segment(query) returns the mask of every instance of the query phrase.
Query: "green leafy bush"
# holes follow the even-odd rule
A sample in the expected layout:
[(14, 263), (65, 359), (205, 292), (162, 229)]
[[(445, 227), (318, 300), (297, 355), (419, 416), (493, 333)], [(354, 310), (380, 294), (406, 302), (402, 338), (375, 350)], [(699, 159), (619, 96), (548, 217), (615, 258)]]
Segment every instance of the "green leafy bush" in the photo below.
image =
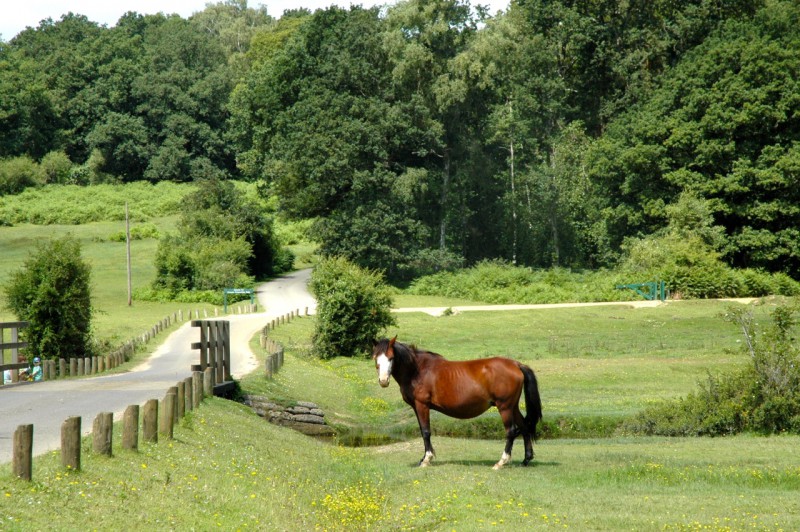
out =
[(41, 171), (38, 164), (34, 160), (27, 156), (20, 156), (0, 161), (0, 195), (17, 194), (28, 188), (40, 185), (42, 181)]
[(11, 225), (26, 223), (41, 225), (61, 224), (66, 225), (75, 225), (101, 221), (121, 221), (125, 219), (125, 204), (128, 203), (130, 220), (143, 221), (152, 218), (178, 214), (185, 196), (196, 189), (194, 185), (163, 182), (153, 185), (141, 182), (122, 185), (103, 184), (86, 187), (75, 185), (49, 185), (37, 188), (29, 188), (16, 195), (4, 196), (0, 195), (0, 223)]
[(20, 320), (30, 322), (25, 331), (28, 343), (28, 355), (46, 358), (63, 358), (82, 357), (91, 354), (91, 327), (90, 266), (82, 260), (79, 242), (72, 237), (41, 243), (26, 261), (21, 269), (12, 275), (5, 287), (7, 304)]
[(761, 433), (800, 432), (800, 351), (794, 337), (797, 321), (795, 317), (797, 305), (780, 305), (772, 313), (772, 322), (763, 328), (758, 327), (753, 318), (752, 309), (732, 307), (725, 316), (726, 320), (736, 323), (742, 331), (744, 349), (751, 363), (741, 370), (719, 376), (710, 375), (697, 391), (680, 400), (667, 402), (648, 408), (624, 425), (631, 432), (674, 436), (697, 435), (722, 435), (748, 431)]
[(536, 270), (512, 265), (501, 261), (483, 261), (470, 268), (453, 271), (442, 272), (416, 279), (406, 291), (412, 294), (459, 298), (496, 304), (539, 304), (569, 302), (611, 301), (630, 300), (637, 297), (633, 292), (616, 290), (616, 285), (631, 282), (619, 274), (603, 270), (592, 272), (575, 272), (565, 269)]
[[(137, 225), (131, 228), (130, 231), (131, 240), (140, 240), (148, 238), (152, 238), (156, 239), (160, 237), (160, 233), (155, 225), (151, 223), (144, 223), (146, 224)], [(119, 231), (110, 235), (108, 239), (113, 242), (126, 242), (126, 235), (125, 231)]]
[(314, 269), (309, 287), (317, 299), (317, 316), (312, 349), (319, 358), (329, 358), (337, 356), (353, 356), (367, 352), (372, 342), (383, 329), (396, 323), (390, 312), (392, 301), (389, 287), (384, 284), (382, 275), (376, 271), (361, 268), (343, 258), (333, 257), (321, 260)]
[(73, 165), (68, 156), (62, 151), (54, 151), (45, 155), (39, 164), (44, 182), (48, 184), (52, 183), (59, 184), (64, 184), (68, 182)]

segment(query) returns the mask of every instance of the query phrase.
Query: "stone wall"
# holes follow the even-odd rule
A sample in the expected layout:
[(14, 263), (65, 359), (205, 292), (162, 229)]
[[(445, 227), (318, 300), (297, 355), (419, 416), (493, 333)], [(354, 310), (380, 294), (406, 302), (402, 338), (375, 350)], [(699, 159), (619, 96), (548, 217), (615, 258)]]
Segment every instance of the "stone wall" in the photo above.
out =
[(275, 424), (286, 426), (305, 434), (313, 436), (333, 436), (336, 432), (326, 424), (323, 411), (314, 403), (301, 401), (287, 407), (271, 402), (268, 397), (253, 395), (247, 395), (244, 402), (254, 410), (258, 415)]

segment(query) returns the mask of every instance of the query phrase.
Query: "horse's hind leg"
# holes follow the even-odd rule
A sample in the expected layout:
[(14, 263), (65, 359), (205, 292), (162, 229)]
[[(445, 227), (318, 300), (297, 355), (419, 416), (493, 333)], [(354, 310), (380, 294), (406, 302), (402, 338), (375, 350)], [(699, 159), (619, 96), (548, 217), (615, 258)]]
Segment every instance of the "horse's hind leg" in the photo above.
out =
[(522, 433), (524, 441), (525, 451), (525, 457), (522, 463), (523, 466), (527, 466), (533, 458), (534, 456), (531, 433), (525, 428), (523, 428)]
[(515, 426), (514, 420), (517, 417), (511, 408), (507, 408), (500, 411), (501, 416), (506, 432), (506, 442), (503, 454), (502, 454), (500, 459), (493, 467), (494, 470), (499, 470), (511, 461), (511, 457), (514, 440), (520, 432)]

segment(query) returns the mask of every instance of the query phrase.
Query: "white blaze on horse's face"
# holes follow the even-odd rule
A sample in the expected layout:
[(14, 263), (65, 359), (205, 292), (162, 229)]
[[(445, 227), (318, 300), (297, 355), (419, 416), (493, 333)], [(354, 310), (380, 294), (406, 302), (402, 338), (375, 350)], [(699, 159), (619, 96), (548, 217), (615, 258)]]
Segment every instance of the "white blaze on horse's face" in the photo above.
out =
[(392, 367), (392, 360), (384, 353), (382, 353), (376, 357), (376, 367), (378, 371), (379, 384), (383, 387), (387, 387), (389, 386)]

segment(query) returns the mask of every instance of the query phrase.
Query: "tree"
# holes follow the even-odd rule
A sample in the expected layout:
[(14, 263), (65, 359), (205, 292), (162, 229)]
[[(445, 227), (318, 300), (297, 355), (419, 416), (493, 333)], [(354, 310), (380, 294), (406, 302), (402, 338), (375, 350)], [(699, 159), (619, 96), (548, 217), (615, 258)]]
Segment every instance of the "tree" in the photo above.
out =
[(39, 244), (18, 272), (13, 273), (5, 287), (7, 304), (20, 320), (30, 322), (26, 331), (29, 355), (55, 359), (82, 358), (91, 354), (91, 329), (90, 266), (82, 259), (79, 242), (72, 237)]
[(796, 273), (800, 264), (800, 219), (798, 173), (800, 127), (795, 118), (800, 109), (796, 71), (800, 71), (800, 33), (790, 21), (800, 19), (800, 8), (793, 2), (775, 2), (749, 20), (728, 19), (695, 49), (685, 54), (648, 99), (609, 123), (606, 132), (589, 151), (587, 161), (588, 173), (598, 187), (600, 197), (607, 198), (606, 220), (611, 246), (618, 246), (628, 235), (656, 232), (667, 223), (666, 206), (674, 202), (682, 192), (689, 191), (710, 202), (716, 225), (724, 226), (727, 240), (723, 257), (730, 265)]
[(395, 87), (394, 97), (413, 104), (414, 114), (425, 118), (432, 133), (417, 153), (422, 156), (429, 179), (423, 204), (419, 209), (429, 227), (435, 227), (433, 244), (443, 250), (453, 248), (463, 250), (469, 229), (466, 223), (468, 210), (469, 186), (461, 182), (471, 178), (468, 163), (461, 167), (461, 161), (469, 161), (475, 130), (476, 117), (481, 114), (481, 100), (453, 74), (452, 62), (465, 48), (477, 31), (480, 20), (472, 15), (469, 2), (461, 0), (408, 0), (391, 8), (386, 19), (387, 30), (384, 39), (386, 51), (392, 63), (392, 80)]
[(343, 258), (333, 257), (319, 262), (313, 271), (309, 287), (317, 300), (317, 316), (313, 342), (313, 351), (321, 358), (367, 354), (372, 342), (384, 328), (396, 324), (390, 311), (392, 300), (388, 287), (384, 285), (382, 275), (375, 271), (361, 268)]
[(198, 190), (185, 198), (177, 234), (165, 236), (160, 242), (155, 261), (157, 274), (152, 286), (158, 290), (165, 290), (173, 297), (182, 291), (203, 290), (220, 290), (228, 287), (253, 285), (253, 277), (262, 278), (291, 268), (292, 259), (286, 256), (272, 230), (273, 222), (262, 207), (234, 187), (233, 183), (213, 178), (198, 181)]

